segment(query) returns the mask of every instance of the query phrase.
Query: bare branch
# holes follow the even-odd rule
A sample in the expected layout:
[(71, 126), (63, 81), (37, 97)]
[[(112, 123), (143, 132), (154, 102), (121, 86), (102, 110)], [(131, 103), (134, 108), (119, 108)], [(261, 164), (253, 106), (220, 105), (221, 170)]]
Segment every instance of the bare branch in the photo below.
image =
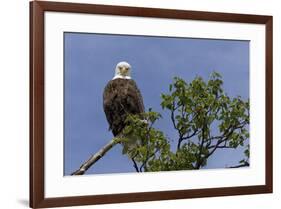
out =
[(229, 168), (234, 168), (247, 167), (250, 165), (248, 162), (246, 162), (244, 163), (236, 166), (226, 167)]
[(120, 139), (116, 138), (113, 138), (103, 147), (96, 153), (89, 158), (86, 162), (81, 165), (79, 169), (72, 173), (71, 175), (82, 175), (94, 164), (100, 159), (113, 147), (120, 142)]
[[(222, 146), (217, 146), (217, 148), (223, 148), (221, 149), (226, 148), (228, 149), (229, 148), (230, 149), (234, 149), (234, 147), (224, 145)], [(217, 145), (212, 145), (214, 146), (207, 147), (210, 149), (215, 147)]]
[(131, 158), (133, 163), (133, 165), (137, 172), (141, 172), (140, 171), (136, 162), (134, 158), (135, 157)]

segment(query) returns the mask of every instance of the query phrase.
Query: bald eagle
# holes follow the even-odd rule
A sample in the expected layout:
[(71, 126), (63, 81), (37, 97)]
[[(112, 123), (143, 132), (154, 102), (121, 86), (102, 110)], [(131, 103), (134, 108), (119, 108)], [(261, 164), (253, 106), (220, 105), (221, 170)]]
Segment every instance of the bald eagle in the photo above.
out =
[(124, 127), (126, 126), (125, 121), (129, 114), (142, 114), (145, 110), (141, 93), (136, 84), (134, 80), (131, 79), (131, 67), (129, 63), (125, 62), (121, 62), (116, 65), (115, 71), (115, 75), (112, 80), (109, 81), (104, 90), (103, 95), (103, 106), (106, 117), (109, 124), (109, 129), (112, 130), (113, 135), (116, 136), (121, 133)]

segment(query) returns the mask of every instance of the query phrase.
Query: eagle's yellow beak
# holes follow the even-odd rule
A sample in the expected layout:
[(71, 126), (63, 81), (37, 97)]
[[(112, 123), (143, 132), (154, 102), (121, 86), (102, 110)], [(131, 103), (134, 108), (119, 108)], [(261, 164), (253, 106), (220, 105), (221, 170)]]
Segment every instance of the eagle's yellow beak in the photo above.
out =
[(127, 74), (128, 70), (126, 67), (122, 67), (120, 70), (120, 74), (124, 76)]

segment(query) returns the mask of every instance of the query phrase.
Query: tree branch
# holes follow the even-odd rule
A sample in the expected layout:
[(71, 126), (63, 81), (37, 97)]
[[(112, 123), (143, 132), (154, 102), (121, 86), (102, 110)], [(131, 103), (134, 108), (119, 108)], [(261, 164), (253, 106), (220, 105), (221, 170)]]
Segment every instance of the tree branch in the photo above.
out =
[[(229, 149), (234, 149), (234, 147), (224, 145), (222, 146), (217, 146), (218, 149), (219, 148), (224, 149), (224, 148)], [(213, 145), (213, 146), (208, 147), (209, 149), (214, 148), (216, 147), (216, 146), (217, 145)]]
[(89, 158), (86, 162), (81, 165), (79, 169), (72, 173), (71, 175), (82, 175), (94, 164), (100, 159), (113, 147), (120, 142), (120, 139), (114, 138), (113, 138), (103, 147), (96, 153)]
[(182, 137), (182, 140), (185, 140), (191, 138), (197, 134), (198, 133), (198, 129), (194, 130), (194, 132), (190, 135), (189, 135)]
[[(209, 139), (217, 139), (215, 138), (219, 139), (215, 145), (208, 147), (208, 149), (212, 148), (213, 146), (213, 150), (211, 151), (210, 152), (206, 157), (208, 157), (212, 155), (215, 151), (217, 148), (221, 148), (218, 146), (222, 143), (227, 141), (229, 136), (231, 136), (232, 133), (236, 130), (240, 128), (242, 128), (247, 124), (245, 121), (241, 123), (236, 126), (232, 127), (233, 126), (229, 126), (222, 136), (212, 137)], [(226, 145), (227, 144), (223, 145), (226, 146)], [(225, 148), (227, 147), (222, 147)]]
[(202, 130), (202, 135), (201, 142), (199, 146), (199, 152), (197, 156), (197, 161), (195, 167), (197, 169), (199, 169), (201, 167), (202, 163), (202, 158), (201, 154), (202, 156), (202, 151), (205, 141), (205, 129), (207, 125), (206, 123), (205, 125), (205, 121), (206, 121), (204, 118), (204, 124)]
[(156, 153), (161, 149), (159, 148), (157, 148), (154, 152), (149, 155), (148, 154), (145, 160), (142, 164), (139, 169), (141, 173), (142, 171), (143, 173), (143, 167), (145, 170), (145, 172), (147, 168), (146, 167), (147, 162), (153, 157), (157, 154)]
[(146, 155), (146, 159), (142, 165), (141, 166), (140, 168), (141, 172), (143, 167), (144, 167), (146, 171), (146, 169), (147, 165), (146, 165), (149, 159), (149, 138), (152, 127), (152, 126), (154, 123), (153, 121), (149, 127), (146, 133), (146, 149), (147, 147)]
[(175, 102), (173, 102), (173, 106), (171, 112), (171, 116), (170, 114), (172, 122), (172, 123), (175, 129), (177, 130), (175, 119), (174, 117), (174, 113), (177, 108), (175, 108)]
[(247, 167), (250, 165), (248, 162), (245, 162), (245, 163), (235, 166), (227, 167), (230, 168), (234, 168)]
[(131, 158), (133, 163), (133, 165), (136, 170), (136, 172), (140, 172), (140, 171), (136, 162), (134, 158), (135, 157)]

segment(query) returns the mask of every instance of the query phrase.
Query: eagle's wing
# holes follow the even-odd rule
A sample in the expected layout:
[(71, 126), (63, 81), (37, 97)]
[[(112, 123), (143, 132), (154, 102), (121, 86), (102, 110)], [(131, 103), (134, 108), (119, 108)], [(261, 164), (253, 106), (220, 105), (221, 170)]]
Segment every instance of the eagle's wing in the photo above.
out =
[(113, 98), (117, 96), (117, 94), (112, 84), (112, 80), (108, 82), (108, 83), (104, 89), (103, 96), (103, 108), (108, 122), (110, 126), (109, 129), (112, 129), (113, 117), (111, 108), (113, 107), (112, 101), (113, 103)]
[(130, 80), (129, 83), (130, 84), (128, 88), (128, 91), (129, 97), (133, 98), (131, 100), (132, 104), (133, 102), (132, 106), (133, 106), (137, 109), (133, 112), (132, 112), (133, 114), (140, 113), (146, 112), (145, 111), (145, 109), (142, 96), (140, 91), (136, 84), (137, 83), (133, 80)]

